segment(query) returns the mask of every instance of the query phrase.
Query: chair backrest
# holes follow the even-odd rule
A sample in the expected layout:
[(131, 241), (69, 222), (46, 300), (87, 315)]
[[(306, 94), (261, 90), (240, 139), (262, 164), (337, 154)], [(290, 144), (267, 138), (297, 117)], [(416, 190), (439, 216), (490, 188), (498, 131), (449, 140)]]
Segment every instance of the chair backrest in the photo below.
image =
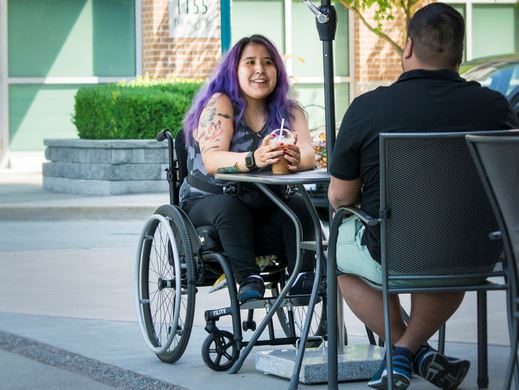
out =
[(188, 175), (187, 160), (187, 156), (188, 158), (183, 131), (182, 128), (175, 137), (175, 142), (174, 142), (176, 158), (177, 162), (178, 170), (178, 184), (181, 185), (183, 180)]
[(489, 233), (498, 230), (497, 223), (468, 149), (464, 138), (467, 133), (391, 133), (380, 135), (380, 201), (382, 262), (385, 262), (390, 275), (431, 275), (459, 275), (491, 273), (499, 261), (501, 250), (500, 242), (489, 240)]
[(487, 190), (490, 200), (494, 202), (494, 209), (503, 234), (507, 236), (502, 238), (510, 243), (511, 256), (519, 263), (519, 130), (515, 136), (489, 136), (471, 135), (466, 137), (483, 181), (487, 183)]

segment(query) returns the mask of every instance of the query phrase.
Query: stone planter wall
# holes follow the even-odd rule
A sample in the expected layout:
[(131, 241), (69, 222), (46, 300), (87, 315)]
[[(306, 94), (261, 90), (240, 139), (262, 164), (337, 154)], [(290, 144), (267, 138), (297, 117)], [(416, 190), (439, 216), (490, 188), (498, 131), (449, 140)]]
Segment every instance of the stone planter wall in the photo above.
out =
[(43, 141), (46, 147), (45, 156), (48, 161), (43, 164), (43, 188), (50, 191), (94, 195), (115, 195), (141, 193), (168, 192), (168, 186), (165, 169), (168, 163), (168, 156), (167, 143), (153, 140), (92, 140), (70, 139), (47, 139)]

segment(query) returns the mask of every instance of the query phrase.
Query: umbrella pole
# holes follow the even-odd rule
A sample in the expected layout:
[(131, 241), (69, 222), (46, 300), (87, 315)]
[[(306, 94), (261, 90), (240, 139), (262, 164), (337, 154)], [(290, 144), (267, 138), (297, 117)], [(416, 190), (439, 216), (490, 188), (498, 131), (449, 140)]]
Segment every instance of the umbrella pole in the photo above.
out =
[[(336, 137), (334, 83), (333, 46), (337, 24), (337, 20), (335, 8), (330, 3), (330, 1), (322, 0), (320, 10), (329, 16), (329, 20), (325, 23), (316, 22), (318, 33), (323, 46), (323, 65), (325, 109), (326, 143), (328, 162), (328, 171)], [(337, 295), (336, 264), (331, 264), (328, 259), (326, 269), (327, 303), (328, 327), (328, 389), (338, 389), (338, 360), (337, 327), (338, 322), (337, 315)], [(332, 220), (332, 210), (329, 205), (329, 221)]]
[[(323, 45), (323, 65), (325, 110), (326, 142), (328, 161), (328, 169), (336, 138), (335, 119), (334, 73), (333, 56), (333, 41), (335, 38), (337, 23), (337, 18), (336, 11), (330, 0), (321, 0), (320, 11), (326, 15), (328, 20), (324, 23), (316, 17), (316, 24), (320, 39)], [(338, 389), (338, 356), (337, 333), (338, 316), (337, 315), (337, 283), (335, 270), (337, 265), (329, 263), (330, 257), (328, 257), (326, 272), (327, 289), (328, 341), (328, 389)], [(331, 221), (332, 211), (329, 207), (329, 220)], [(340, 322), (342, 324), (342, 318)]]
[[(326, 143), (328, 162), (328, 168), (336, 137), (335, 130), (335, 108), (334, 85), (333, 46), (337, 25), (337, 16), (336, 11), (330, 0), (321, 0), (321, 6), (318, 8), (307, 0), (302, 0), (316, 16), (316, 24), (320, 39), (323, 43), (323, 64), (325, 111)], [(338, 356), (337, 333), (337, 283), (335, 270), (337, 265), (331, 264), (328, 257), (326, 268), (327, 296), (328, 340), (328, 389), (338, 389)], [(300, 365), (295, 368), (299, 377)], [(330, 207), (329, 212), (330, 222), (332, 211)], [(341, 317), (341, 330), (343, 329)]]

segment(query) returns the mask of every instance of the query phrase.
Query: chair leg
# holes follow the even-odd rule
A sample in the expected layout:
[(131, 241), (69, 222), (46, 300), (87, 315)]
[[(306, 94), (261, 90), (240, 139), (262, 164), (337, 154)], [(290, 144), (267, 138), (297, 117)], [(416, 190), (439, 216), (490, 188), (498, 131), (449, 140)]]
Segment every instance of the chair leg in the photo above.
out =
[(513, 358), (515, 363), (513, 365), (513, 371), (515, 382), (515, 390), (519, 390), (519, 361), (517, 353), (518, 353), (519, 341), (519, 313), (517, 313), (515, 309), (519, 303), (517, 300), (514, 300), (515, 304), (514, 305), (514, 327), (516, 340), (515, 338), (515, 344), (511, 353), (513, 353)]
[(386, 358), (387, 380), (387, 390), (393, 390), (393, 376), (392, 357), (393, 353), (392, 349), (391, 330), (390, 324), (391, 324), (390, 306), (389, 299), (389, 295), (386, 289), (383, 293), (384, 317), (385, 348)]
[(478, 343), (478, 379), (477, 377), (478, 388), (488, 388), (488, 362), (487, 317), (487, 295), (486, 291), (477, 291), (477, 309)]
[(370, 345), (377, 345), (373, 331), (366, 326), (365, 327), (367, 334), (367, 335)]
[(511, 348), (505, 377), (505, 383), (503, 389), (505, 390), (509, 390), (511, 386), (512, 378), (515, 372), (515, 385), (516, 389), (519, 388), (519, 384), (517, 381), (517, 368), (516, 370), (517, 358), (518, 336), (519, 330), (517, 318), (513, 318), (513, 326), (512, 337), (510, 347)]
[(438, 350), (442, 355), (445, 354), (445, 347), (446, 329), (446, 325), (445, 322), (439, 330), (438, 339)]

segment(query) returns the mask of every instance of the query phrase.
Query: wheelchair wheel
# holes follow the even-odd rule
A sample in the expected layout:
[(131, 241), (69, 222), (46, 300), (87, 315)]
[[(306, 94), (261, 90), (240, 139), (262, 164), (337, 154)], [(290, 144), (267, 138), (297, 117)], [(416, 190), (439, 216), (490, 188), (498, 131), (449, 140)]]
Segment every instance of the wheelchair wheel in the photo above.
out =
[(202, 356), (203, 360), (208, 367), (216, 371), (225, 371), (229, 369), (237, 359), (239, 355), (239, 351), (233, 338), (233, 334), (227, 331), (218, 330), (209, 334), (204, 341), (202, 347)]
[[(308, 313), (308, 297), (295, 297), (292, 299), (293, 305), (278, 308), (276, 313), (282, 329), (286, 337), (298, 337), (301, 335), (303, 328), (305, 319)], [(309, 336), (325, 336), (327, 331), (326, 304), (326, 297), (321, 295), (316, 302), (310, 325)], [(316, 347), (320, 345), (321, 341), (307, 341), (307, 345), (310, 347)], [(273, 297), (279, 295), (279, 290), (276, 288), (272, 290)]]
[(147, 345), (157, 356), (160, 360), (169, 363), (173, 363), (181, 357), (187, 346), (192, 328), (195, 305), (196, 288), (195, 283), (195, 269), (192, 248), (183, 213), (175, 206), (165, 205), (158, 208), (146, 223), (140, 238), (137, 256), (137, 313), (141, 331)]

